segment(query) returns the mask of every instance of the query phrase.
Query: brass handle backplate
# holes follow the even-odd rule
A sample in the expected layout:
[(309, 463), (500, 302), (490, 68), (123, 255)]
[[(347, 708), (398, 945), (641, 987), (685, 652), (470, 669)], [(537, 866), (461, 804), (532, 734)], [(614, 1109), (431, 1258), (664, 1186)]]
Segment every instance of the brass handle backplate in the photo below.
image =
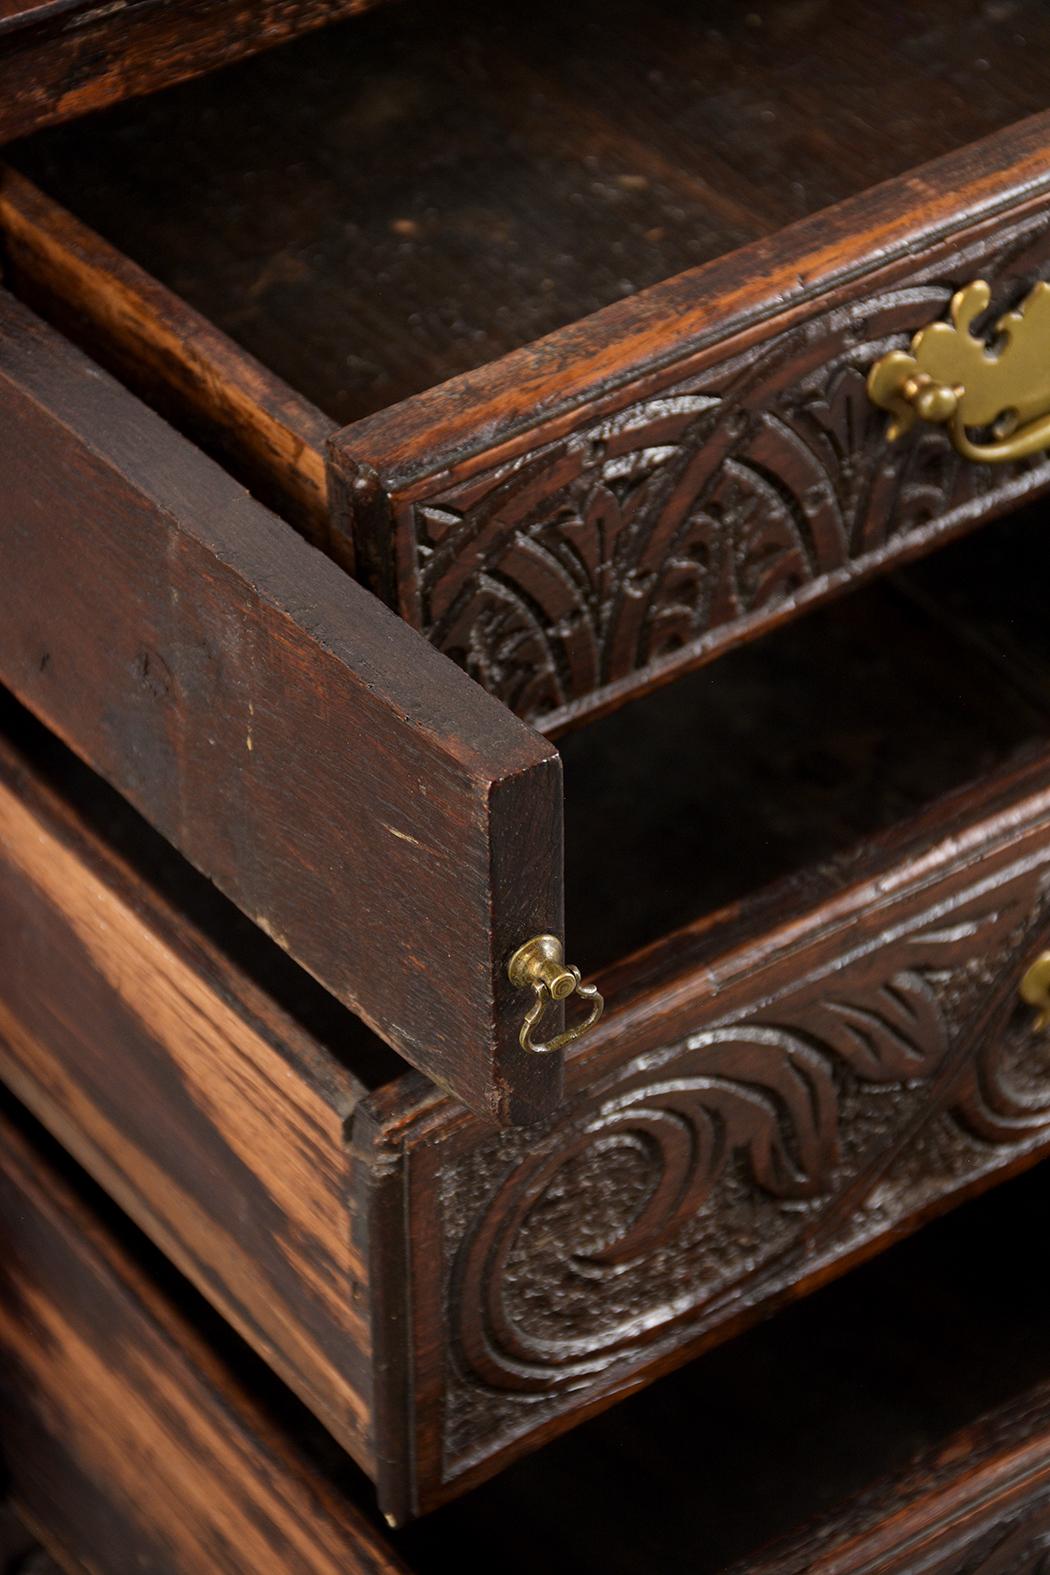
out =
[[(892, 442), (908, 430), (917, 418), (946, 426), (955, 449), (968, 460), (989, 463), (1015, 461), (1050, 447), (1050, 284), (1037, 282), (1018, 309), (1000, 318), (988, 338), (973, 333), (973, 323), (987, 310), (992, 296), (988, 284), (980, 279), (965, 286), (952, 297), (949, 322), (937, 321), (916, 333), (909, 353), (895, 350), (878, 359), (868, 375), (868, 392), (873, 402), (893, 416), (886, 435)], [(970, 431), (988, 432), (988, 440), (973, 441)]]
[(1050, 951), (1044, 951), (1033, 962), (1026, 971), (1020, 982), (1019, 991), (1022, 998), (1027, 1004), (1035, 1008), (1038, 1013), (1035, 1024), (1036, 1029), (1041, 1031), (1050, 1026)]
[[(582, 985), (580, 970), (564, 962), (562, 943), (553, 935), (543, 934), (534, 937), (517, 949), (507, 965), (510, 981), (518, 988), (532, 988), (535, 998), (524, 1017), (518, 1039), (524, 1049), (537, 1053), (548, 1053), (559, 1050), (576, 1041), (598, 1021), (604, 1009), (604, 1000), (595, 987)], [(590, 1003), (590, 1014), (581, 1022), (546, 1041), (534, 1041), (533, 1032), (548, 1005), (565, 1000), (574, 993)]]

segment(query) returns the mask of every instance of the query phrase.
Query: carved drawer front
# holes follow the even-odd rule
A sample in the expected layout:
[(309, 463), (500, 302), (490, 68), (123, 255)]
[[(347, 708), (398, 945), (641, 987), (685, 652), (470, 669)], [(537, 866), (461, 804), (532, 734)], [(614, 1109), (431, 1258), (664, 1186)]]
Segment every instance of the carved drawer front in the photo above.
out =
[[(1046, 362), (1041, 308), (1027, 311), (1006, 338), (996, 325), (1050, 275), (1050, 119), (1038, 70), (1017, 68), (1017, 35), (1030, 62), (1050, 51), (1050, 21), (1038, 0), (1020, 0), (1011, 21), (980, 7), (961, 29), (947, 12), (920, 44), (860, 5), (778, 14), (759, 60), (748, 11), (726, 12), (718, 35), (667, 1), (628, 0), (613, 19), (599, 0), (565, 10), (542, 0), (526, 37), (506, 14), (471, 15), (471, 51), (456, 48), (461, 29), (409, 0), (206, 79), (18, 146), (0, 200), (0, 238), (10, 282), (243, 474), (319, 544), (516, 714), (554, 732), (997, 513), (1050, 483), (1042, 425), (1050, 395), (1030, 366)], [(914, 335), (949, 320), (956, 291), (979, 286), (958, 324), (963, 361), (982, 364), (981, 390), (902, 385)], [(901, 402), (932, 416), (891, 442), (886, 400), (899, 428)], [(156, 146), (181, 149), (158, 169)]]
[[(607, 334), (623, 333), (614, 387), (581, 369), (569, 395), (546, 414), (542, 370), (552, 348), (510, 359), (463, 389), (422, 397), (394, 419), (378, 416), (333, 438), (332, 459), (358, 560), (381, 595), (516, 713), (555, 732), (760, 632), (773, 624), (982, 522), (1050, 485), (1049, 429), (1015, 459), (990, 464), (959, 454), (946, 425), (921, 422), (892, 441), (890, 417), (868, 391), (871, 371), (933, 322), (948, 322), (953, 294), (970, 280), (988, 281), (991, 302), (958, 329), (963, 353), (983, 357), (1001, 319), (1050, 275), (1050, 198), (1042, 155), (1035, 185), (1008, 165), (952, 216), (928, 196), (956, 178), (956, 161), (924, 175), (921, 200), (887, 187), (874, 210), (857, 204), (785, 234), (783, 257), (759, 247), (655, 289), (634, 308), (609, 311)], [(1013, 345), (1001, 350), (1003, 384), (1010, 392), (984, 424), (1014, 404), (1010, 356), (1030, 343), (1045, 365), (1048, 337), (1041, 309), (1019, 320)], [(849, 235), (858, 249), (845, 268), (828, 235)], [(597, 352), (600, 318), (571, 344)], [(514, 398), (519, 389), (532, 390), (539, 410), (530, 419)], [(480, 438), (464, 431), (464, 413), (474, 403)], [(441, 417), (452, 408), (448, 445), (441, 447)], [(1037, 412), (1050, 412), (1050, 389), (1044, 389)], [(759, 281), (742, 301), (741, 278)]]
[(709, 949), (702, 966), (614, 1016), (569, 1066), (573, 1097), (557, 1123), (528, 1131), (492, 1133), (447, 1104), (422, 1097), (406, 1111), (396, 1089), (373, 1096), (381, 1124), (399, 1131), (393, 1150), (378, 1136), (404, 1196), (387, 1217), (409, 1233), (381, 1294), (403, 1305), (403, 1322), (391, 1318), (378, 1333), (386, 1362), (403, 1365), (412, 1426), (398, 1455), (416, 1463), (402, 1490), (415, 1508), (429, 1507), (565, 1425), (909, 1229), (948, 1200), (1030, 1161), (1050, 1147), (1050, 1041), (1018, 994), (1023, 974), (1050, 939), (1050, 807), (1044, 762), (1008, 789), (1017, 796), (1006, 810), (948, 830), (926, 850), (845, 889), (835, 902), (736, 950)]

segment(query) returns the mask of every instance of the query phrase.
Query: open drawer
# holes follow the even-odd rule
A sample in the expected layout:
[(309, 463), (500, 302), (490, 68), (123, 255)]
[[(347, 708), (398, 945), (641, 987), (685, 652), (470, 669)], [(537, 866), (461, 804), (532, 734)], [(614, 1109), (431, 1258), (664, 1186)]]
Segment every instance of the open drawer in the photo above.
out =
[[(249, 924), (69, 752), (18, 709), (10, 716), (0, 784), (0, 1074), (290, 1383), (377, 1480), (384, 1509), (398, 1520), (440, 1504), (562, 1429), (908, 1231), (935, 1211), (1050, 1151), (1050, 1040), (1038, 1020), (1050, 986), (1050, 650), (1043, 607), (1050, 542), (1037, 512), (948, 547), (921, 567), (798, 621), (567, 740), (569, 920), (611, 1011), (568, 1055), (565, 1109), (524, 1129), (498, 1129), (409, 1070)], [(649, 773), (651, 841), (631, 774), (639, 758), (678, 766)], [(618, 738), (646, 722), (642, 756), (621, 757)], [(622, 960), (655, 922), (671, 932)], [(387, 613), (393, 633), (442, 660)], [(679, 924), (686, 901), (703, 917)]]
[[(970, 328), (993, 344), (997, 322), (1049, 271), (1050, 123), (1046, 109), (1050, 18), (1038, 0), (960, 9), (942, 0), (898, 15), (871, 0), (690, 6), (667, 0), (540, 1), (528, 19), (473, 0), (407, 0), (223, 73), (40, 137), (11, 154), (48, 197), (11, 180), (1, 211), (11, 281), (191, 429), (229, 452), (255, 486), (514, 712), (554, 732), (1000, 510), (1050, 480), (1040, 444), (1050, 399), (1040, 377), (1043, 296), (986, 357)], [(991, 293), (963, 296), (938, 389), (891, 362), (879, 398), (933, 414), (893, 444), (864, 384), (873, 365), (947, 314), (954, 291), (983, 278)]]

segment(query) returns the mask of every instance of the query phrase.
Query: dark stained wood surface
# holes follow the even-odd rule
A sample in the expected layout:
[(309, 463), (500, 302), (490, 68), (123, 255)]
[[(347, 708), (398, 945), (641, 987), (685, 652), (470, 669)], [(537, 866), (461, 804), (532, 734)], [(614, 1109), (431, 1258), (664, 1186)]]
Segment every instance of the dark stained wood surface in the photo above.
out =
[[(454, 1549), (463, 1549), (468, 1569), (485, 1570), (485, 1552), (499, 1543), (506, 1575), (523, 1575), (541, 1565), (555, 1575), (723, 1575), (765, 1570), (758, 1548), (810, 1521), (836, 1529), (844, 1500), (862, 1514), (867, 1499), (875, 1509), (895, 1481), (905, 1485), (919, 1464), (942, 1455), (945, 1475), (958, 1475), (961, 1502), (970, 1460), (979, 1469), (978, 1444), (992, 1442), (986, 1415), (1009, 1405), (1008, 1423), (1038, 1416), (1050, 1372), (1042, 1269), (1031, 1249), (1046, 1227), (1048, 1199), (1045, 1167), (967, 1206), (853, 1273), (580, 1428), (394, 1539), (419, 1575), (457, 1567)], [(974, 1470), (974, 1522), (994, 1513), (995, 1494)], [(857, 1570), (847, 1562), (839, 1575), (876, 1575), (877, 1559)], [(962, 1559), (944, 1575), (972, 1575)]]
[[(16, 154), (54, 193), (338, 422), (379, 411), (336, 439), (338, 531), (330, 549), (513, 709), (553, 731), (695, 662), (903, 553), (920, 551), (1044, 485), (1046, 466), (985, 475), (957, 464), (936, 432), (885, 453), (881, 417), (864, 403), (861, 376), (875, 354), (941, 312), (961, 267), (992, 273), (1006, 301), (1045, 263), (1045, 125), (1011, 126), (1046, 103), (1038, 67), (1046, 10), (1017, 0), (1007, 18), (984, 6), (961, 27), (946, 0), (896, 28), (875, 3), (714, 9), (702, 21), (685, 4), (540, 7), (526, 29), (467, 0), (456, 10), (418, 0), (104, 119), (86, 136), (55, 132)], [(936, 154), (949, 160), (861, 198), (855, 193)], [(959, 143), (1007, 127), (999, 141), (960, 155)], [(158, 181), (157, 147), (184, 148)]]
[[(1050, 1082), (1045, 1045), (1014, 996), (1021, 969), (1050, 933), (1047, 708), (1031, 677), (972, 647), (956, 559), (966, 557), (975, 607), (990, 594), (981, 563), (997, 554), (1018, 565), (1017, 636), (1036, 614), (1047, 549), (1041, 512), (943, 553), (944, 609), (925, 574), (921, 606), (911, 584), (876, 590), (810, 624), (810, 658), (796, 629), (725, 691), (756, 717), (812, 687), (813, 712), (795, 745), (813, 765), (812, 804), (786, 807), (777, 764), (744, 757), (729, 799), (752, 806), (735, 843), (712, 829), (713, 881), (762, 870), (770, 835), (826, 860), (603, 969), (610, 1017), (569, 1060), (569, 1104), (557, 1122), (501, 1133), (347, 1035), (340, 1015), (319, 1025), (272, 968), (266, 941), (239, 938), (233, 970), (208, 936), (231, 936), (229, 912), (210, 913), (194, 877), (61, 747), (10, 724), (20, 760), (3, 816), (13, 827), (0, 894), (0, 939), (13, 934), (0, 1061), (26, 1101), (377, 1475), (383, 1508), (400, 1520), (460, 1492), (514, 1457), (887, 1244), (934, 1212), (1034, 1161), (1050, 1144)], [(309, 1152), (318, 1190), (303, 1191), (299, 1155), (309, 1113), (352, 1083), (346, 1065), (367, 1085), (327, 1118)], [(631, 792), (599, 807), (607, 843), (629, 842), (642, 811)], [(703, 777), (705, 745), (733, 752), (710, 724), (690, 730), (679, 763)], [(288, 1002), (313, 1035), (305, 1050), (279, 1011), (253, 998), (244, 974)], [(882, 632), (897, 660), (868, 673), (861, 652)], [(809, 662), (822, 652), (843, 679), (837, 705)], [(347, 1386), (364, 1402), (355, 1432), (332, 1409)], [(214, 1224), (241, 1220), (242, 1258), (223, 1252)], [(850, 643), (835, 645), (824, 626), (850, 616)], [(835, 820), (833, 849), (816, 841), (822, 819)], [(210, 1190), (217, 1167), (227, 1180), (219, 1199)], [(237, 1023), (248, 1010), (261, 1045)], [(114, 946), (128, 968), (105, 966)]]
[(815, 0), (806, 6), (714, 0), (699, 11), (691, 0), (582, 0), (571, 8), (539, 0), (524, 18), (474, 0), (408, 0), (198, 83), (46, 136), (16, 154), (49, 190), (338, 421), (346, 422), (497, 357), (593, 311), (1046, 108), (1042, 55), (1050, 42), (1050, 24), (1039, 0), (1011, 0), (1009, 16), (983, 5), (962, 18), (948, 0), (913, 8), (867, 0)]
[(731, 1575), (911, 1575), (921, 1568), (924, 1575), (1041, 1575), (1046, 1569), (1050, 1546), (1050, 1385), (1043, 1384), (1016, 1402), (948, 1438), (903, 1473), (873, 1485), (839, 1511), (778, 1550), (734, 1567)]
[(385, 1321), (388, 1364), (405, 1363), (415, 1423), (394, 1458), (412, 1458), (413, 1477), (387, 1486), (385, 1501), (423, 1511), (470, 1487), (518, 1455), (880, 1249), (937, 1211), (1050, 1152), (1050, 1074), (1046, 1044), (1017, 995), (1021, 973), (1049, 939), (1050, 808), (1046, 754), (989, 790), (982, 814), (974, 797), (931, 815), (911, 857), (887, 859), (864, 878), (831, 874), (824, 899), (807, 910), (798, 891), (782, 894), (779, 923), (766, 907), (734, 939), (732, 914), (693, 941), (693, 959), (598, 975), (614, 1008), (566, 1065), (569, 1095), (560, 1121), (493, 1138), (410, 1078), (370, 1096), (367, 1106), (380, 1133), (397, 1133), (405, 1156), (401, 1195), (389, 1218), (409, 1222), (407, 1272), (394, 1267), (384, 1296), (401, 1298), (402, 1319)]
[(491, 1118), (521, 1120), (557, 1105), (560, 1058), (528, 1056), (517, 1044), (522, 998), (506, 979), (506, 959), (532, 933), (561, 930), (560, 766), (557, 754), (156, 417), (7, 296), (0, 301), (0, 462), (4, 477), (0, 547), (0, 673), (11, 688), (269, 934), (401, 1052)]
[(58, 1568), (43, 1551), (2, 1495), (4, 1490), (0, 1484), (0, 1575), (56, 1575)]
[[(154, 887), (158, 875), (173, 884), (149, 831), (84, 783), (88, 775), (21, 725), (22, 743), (0, 742), (0, 1075), (318, 1414), (366, 1468), (375, 1468), (367, 1231), (357, 1215), (346, 1129), (367, 1086), (353, 1071), (355, 1064), (374, 1079), (397, 1072), (396, 1056), (375, 1052), (363, 1027), (345, 1012), (328, 1029), (337, 1051), (303, 1028)], [(212, 925), (233, 942), (237, 933), (227, 905), (184, 871), (174, 884), (184, 905), (207, 906)], [(279, 989), (272, 944), (259, 935), (250, 953), (256, 975)], [(99, 819), (137, 849), (137, 864), (112, 851), (98, 831)], [(76, 810), (58, 797), (50, 779), (57, 767), (65, 793), (77, 792)], [(136, 865), (145, 861), (155, 881), (149, 885)], [(298, 1009), (309, 986), (300, 985), (294, 1001)]]
[[(1048, 1367), (1044, 1283), (1037, 1251), (1048, 1207), (1045, 1174), (1034, 1173), (957, 1214), (799, 1306), (625, 1403), (444, 1511), (385, 1541), (387, 1568), (400, 1557), (418, 1575), (489, 1572), (495, 1555), (509, 1575), (548, 1567), (554, 1575), (636, 1575), (640, 1569), (670, 1575), (717, 1575), (743, 1559), (737, 1574), (751, 1568), (755, 1546), (818, 1514), (829, 1529), (866, 1526), (866, 1510), (893, 1506), (893, 1488), (956, 1480), (958, 1505), (971, 1498), (971, 1523), (979, 1528), (1000, 1504), (1009, 1515), (1027, 1507), (1016, 1465), (1020, 1446), (1036, 1456)], [(55, 1282), (50, 1327), (79, 1324), (89, 1349), (108, 1346), (94, 1277), (87, 1281), (82, 1264), (120, 1265), (140, 1305), (172, 1340), (176, 1377), (188, 1355), (195, 1369), (209, 1340), (207, 1385), (231, 1398), (234, 1427), (247, 1385), (255, 1392), (249, 1405), (273, 1449), (263, 1491), (279, 1492), (290, 1460), (297, 1479), (357, 1526), (362, 1485), (296, 1408), (115, 1218), (80, 1175), (58, 1181), (75, 1206), (76, 1239), (30, 1263), (33, 1282), (73, 1261), (76, 1269)], [(29, 1411), (39, 1425), (33, 1447), (15, 1460), (21, 1480), (47, 1484), (37, 1528), (54, 1544), (66, 1533), (68, 1554), (93, 1550), (99, 1571), (123, 1570), (127, 1507), (120, 1494), (131, 1469), (146, 1479), (158, 1519), (180, 1511), (186, 1469), (167, 1444), (146, 1463), (109, 1462), (114, 1441), (88, 1425), (75, 1433), (83, 1474), (70, 1471), (68, 1437), (40, 1439), (41, 1412), (69, 1349), (61, 1339), (37, 1357), (43, 1385), (14, 1384), (19, 1421)], [(62, 1162), (34, 1136), (19, 1146), (34, 1199), (53, 1189)], [(206, 1491), (214, 1505), (229, 1499), (241, 1462), (229, 1469), (230, 1416), (227, 1412), (220, 1448), (204, 1456), (215, 1477)], [(139, 1400), (154, 1374), (137, 1340), (114, 1362), (110, 1386), (120, 1392), (129, 1370)], [(220, 1568), (239, 1568), (237, 1541)], [(59, 1418), (80, 1400), (61, 1392)], [(192, 1408), (200, 1390), (193, 1385), (178, 1414)], [(177, 1325), (159, 1313), (178, 1302)], [(84, 1308), (73, 1313), (68, 1298), (78, 1291)], [(1007, 1402), (999, 1417), (976, 1420)], [(19, 1329), (24, 1344), (40, 1333)]]
[(255, 1575), (275, 1569), (333, 1575), (395, 1575), (404, 1567), (358, 1509), (305, 1464), (252, 1393), (185, 1317), (185, 1296), (150, 1277), (144, 1243), (125, 1239), (91, 1207), (92, 1189), (76, 1171), (69, 1175), (25, 1136), (9, 1096), (4, 1096), (0, 1125), (0, 1381), (4, 1400), (2, 1446), (16, 1504), (67, 1568), (92, 1568), (111, 1575), (143, 1570), (200, 1575), (206, 1570)]
[[(604, 968), (779, 881), (826, 863), (853, 857), (878, 834), (921, 814), (937, 797), (984, 777), (1029, 744), (1050, 743), (1050, 689), (1034, 685), (1020, 686), (1021, 662), (997, 664), (962, 631), (982, 627), (977, 614), (948, 629), (934, 607), (916, 605), (904, 576), (884, 579), (755, 641), (629, 707), (569, 734), (560, 741), (566, 787), (566, 925), (573, 956), (586, 971)], [(1050, 563), (1045, 547), (1047, 512), (1040, 503), (1022, 520), (990, 526), (966, 561), (978, 586), (986, 563), (1015, 564), (1026, 577), (1033, 608)], [(932, 599), (954, 585), (965, 600), (964, 574), (953, 546), (928, 559)]]
[[(497, 11), (417, 0), (102, 120), (86, 135), (56, 132), (15, 151), (18, 160), (76, 212), (338, 422), (365, 415), (333, 438), (331, 552), (510, 708), (553, 734), (1045, 489), (1050, 470), (1045, 460), (991, 471), (958, 462), (943, 433), (928, 429), (891, 449), (862, 385), (871, 360), (944, 311), (960, 278), (988, 275), (1001, 311), (1050, 270), (1046, 141), (1045, 95), (1039, 69), (1047, 12), (1033, 2), (981, 8), (962, 26), (945, 1), (896, 25), (870, 0), (697, 12), (683, 3), (540, 6), (526, 30)], [(51, 248), (20, 260), (28, 293), (62, 275), (97, 318), (98, 284)], [(138, 313), (150, 344), (169, 338), (179, 308), (146, 292)], [(233, 369), (236, 447), (246, 436), (235, 354), (205, 335), (219, 385)], [(265, 399), (251, 453), (271, 456), (273, 412)], [(183, 404), (196, 400), (195, 381), (177, 356), (170, 377)], [(175, 144), (187, 152), (158, 182), (156, 148)], [(216, 399), (204, 395), (198, 424), (214, 425)], [(276, 458), (277, 487), (290, 479), (287, 452)]]
[(275, 45), (367, 6), (368, 0), (195, 0), (18, 0), (4, 0), (0, 8), (0, 141), (175, 83)]
[(353, 570), (343, 538), (332, 542), (328, 519), (324, 445), (336, 425), (183, 302), (10, 168), (0, 170), (0, 266), (8, 286), (180, 429), (222, 460), (267, 504), (291, 519), (312, 542), (342, 555), (343, 567)]
[[(436, 1503), (633, 1387), (875, 1251), (946, 1205), (1044, 1155), (1050, 1144), (1050, 1065), (1047, 1042), (1016, 995), (1021, 972), (1050, 936), (1047, 684), (1039, 698), (1029, 672), (966, 648), (989, 593), (981, 563), (997, 557), (1018, 572), (1017, 642), (1027, 649), (1024, 607), (1035, 620), (1048, 557), (1043, 507), (946, 554), (945, 585), (957, 588), (953, 614), (931, 617), (934, 569), (928, 571), (925, 654), (901, 638), (901, 668), (876, 691), (944, 673), (944, 701), (929, 707), (927, 732), (880, 737), (869, 683), (856, 683), (854, 744), (839, 757), (860, 782), (870, 768), (892, 802), (916, 761), (951, 743), (951, 669), (954, 661), (960, 712), (982, 737), (992, 718), (1029, 712), (1032, 745), (975, 786), (964, 786), (831, 859), (599, 973), (609, 1015), (567, 1061), (567, 1107), (556, 1123), (494, 1140), (411, 1078), (377, 1091), (365, 1104), (384, 1156), (396, 1131), (407, 1161), (389, 1218), (410, 1221), (408, 1253), (383, 1272), (410, 1333), (392, 1341), (415, 1405), (414, 1481), (400, 1486), (410, 1507)], [(747, 822), (734, 846), (713, 828), (711, 859), (762, 853), (762, 794), (732, 797)], [(967, 618), (955, 555), (966, 557), (974, 586), (972, 617)], [(820, 757), (819, 730), (810, 738), (818, 794), (836, 755)], [(857, 654), (847, 664), (824, 637), (829, 659), (860, 679)], [(704, 733), (694, 730), (688, 756), (702, 772)], [(891, 644), (909, 628), (887, 616), (880, 626)], [(860, 644), (866, 620), (853, 609)]]

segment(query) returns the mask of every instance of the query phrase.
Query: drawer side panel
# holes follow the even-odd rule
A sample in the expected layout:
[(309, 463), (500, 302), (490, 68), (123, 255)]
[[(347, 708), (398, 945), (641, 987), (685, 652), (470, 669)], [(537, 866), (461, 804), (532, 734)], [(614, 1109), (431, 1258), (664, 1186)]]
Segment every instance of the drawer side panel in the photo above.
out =
[(0, 1075), (369, 1468), (373, 1460), (368, 1271), (353, 1240), (352, 1187), (344, 1130), (361, 1090), (347, 1073), (108, 849), (24, 767), (9, 746), (0, 744)]
[[(524, 1056), (516, 1040), (521, 1007), (506, 985), (506, 960), (530, 933), (561, 930), (561, 781), (558, 754), (136, 400), (8, 296), (0, 301), (0, 678), (262, 928), (398, 1051), (478, 1112), (502, 1121), (532, 1119), (557, 1107), (560, 1058)], [(500, 848), (514, 845), (522, 827), (543, 828), (510, 880), (501, 877)]]
[(133, 1247), (83, 1201), (80, 1188), (24, 1137), (7, 1096), (0, 1118), (0, 1228), (4, 1244), (0, 1321), (4, 1400), (4, 1450), (16, 1503), (29, 1521), (41, 1527), (65, 1565), (119, 1572), (145, 1568), (196, 1575), (211, 1568), (254, 1575), (263, 1570), (283, 1569), (332, 1575), (396, 1575), (403, 1567), (358, 1510), (341, 1498), (278, 1433), (266, 1413), (134, 1255)]

